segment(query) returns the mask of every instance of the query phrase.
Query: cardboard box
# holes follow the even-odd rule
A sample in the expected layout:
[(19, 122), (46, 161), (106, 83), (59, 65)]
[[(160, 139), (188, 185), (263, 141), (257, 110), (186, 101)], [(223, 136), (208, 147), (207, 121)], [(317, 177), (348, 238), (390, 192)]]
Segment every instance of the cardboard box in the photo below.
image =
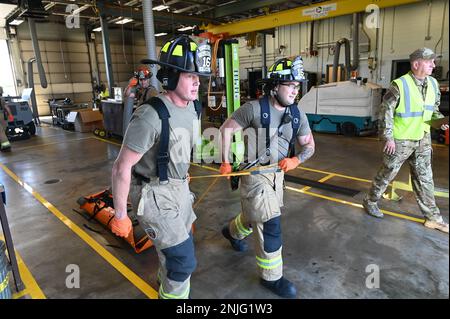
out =
[(74, 124), (75, 131), (82, 132), (92, 132), (96, 128), (103, 128), (103, 117), (99, 110), (87, 109), (82, 109), (78, 110), (74, 110), (69, 113), (67, 117), (67, 121)]

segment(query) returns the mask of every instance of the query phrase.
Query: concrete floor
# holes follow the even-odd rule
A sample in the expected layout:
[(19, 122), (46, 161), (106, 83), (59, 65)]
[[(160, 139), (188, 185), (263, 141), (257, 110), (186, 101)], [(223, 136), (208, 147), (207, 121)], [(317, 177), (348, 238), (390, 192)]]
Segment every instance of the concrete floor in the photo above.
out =
[[(48, 298), (145, 298), (154, 296), (158, 260), (153, 248), (137, 255), (127, 243), (111, 234), (96, 222), (89, 222), (72, 209), (79, 209), (76, 201), (79, 197), (97, 192), (109, 186), (112, 165), (119, 151), (119, 145), (100, 140), (91, 134), (66, 131), (43, 124), (37, 131), (37, 135), (29, 140), (13, 142), (12, 153), (0, 153), (0, 182), (4, 184), (7, 192), (7, 211), (15, 247), (31, 275), (26, 277), (27, 285), (35, 285), (23, 293), (23, 298), (34, 298), (39, 290)], [(302, 192), (303, 185), (287, 183), (282, 221), (283, 237), (284, 275), (296, 284), (300, 299), (311, 298), (449, 298), (449, 238), (447, 234), (425, 228), (417, 221), (405, 219), (409, 217), (422, 218), (412, 192), (398, 191), (404, 198), (399, 202), (382, 201), (381, 208), (400, 216), (387, 215), (382, 221), (366, 215), (360, 207), (362, 193), (351, 197), (313, 188)], [(206, 178), (193, 181), (190, 188), (198, 196), (194, 207), (198, 217), (195, 229), (195, 238), (198, 267), (191, 278), (191, 298), (278, 298), (259, 286), (253, 249), (245, 253), (234, 252), (220, 233), (221, 227), (240, 210), (239, 194), (230, 190), (225, 178)], [(381, 144), (374, 138), (348, 138), (333, 135), (315, 134), (317, 153), (300, 169), (296, 169), (292, 174), (317, 181), (331, 173), (344, 175), (330, 178), (327, 183), (365, 191), (369, 188), (368, 180), (372, 179), (381, 162)], [(437, 145), (434, 149), (433, 165), (435, 185), (440, 188), (449, 189), (448, 146)], [(70, 264), (78, 265), (80, 270), (80, 288), (66, 288), (66, 267)], [(372, 272), (365, 267), (374, 264), (379, 267), (380, 275), (379, 288), (370, 289), (366, 287), (366, 279)], [(436, 198), (444, 219), (448, 220), (449, 204), (447, 198)], [(191, 176), (215, 173), (210, 170), (192, 165)], [(397, 180), (408, 182), (408, 168), (403, 166)], [(14, 175), (34, 190), (27, 189), (13, 179)], [(57, 183), (45, 184), (52, 179), (59, 179)], [(353, 176), (362, 180), (348, 179)]]

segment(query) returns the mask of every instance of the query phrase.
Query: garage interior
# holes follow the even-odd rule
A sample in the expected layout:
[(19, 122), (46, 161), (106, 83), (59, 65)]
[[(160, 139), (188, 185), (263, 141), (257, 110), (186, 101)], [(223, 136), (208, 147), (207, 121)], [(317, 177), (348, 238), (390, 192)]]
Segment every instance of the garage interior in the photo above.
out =
[[(299, 105), (305, 110), (316, 141), (316, 151), (311, 159), (288, 173), (282, 215), (284, 275), (297, 286), (299, 299), (449, 299), (449, 234), (426, 228), (411, 187), (408, 164), (404, 165), (379, 204), (386, 217), (378, 220), (365, 213), (361, 204), (381, 163), (383, 148), (375, 129), (364, 124), (338, 121), (344, 106), (325, 107), (311, 94), (334, 84), (348, 100), (361, 98), (358, 92), (366, 93), (362, 117), (376, 120), (382, 98), (391, 82), (409, 70), (409, 54), (418, 48), (429, 47), (439, 55), (433, 75), (438, 81), (441, 94), (440, 112), (448, 117), (449, 0), (379, 0), (373, 8), (373, 1), (319, 0), (278, 1), (207, 0), (17, 1), (0, 1), (0, 52), (4, 68), (0, 80), (4, 98), (9, 96), (28, 103), (34, 132), (25, 127), (26, 137), (11, 139), (11, 152), (0, 152), (0, 180), (6, 200), (5, 210), (20, 277), (8, 276), (12, 299), (158, 299), (158, 257), (153, 246), (138, 253), (123, 239), (116, 236), (80, 208), (79, 198), (108, 189), (111, 185), (111, 171), (120, 149), (123, 135), (122, 114), (118, 128), (108, 129), (114, 119), (106, 118), (106, 107), (98, 96), (101, 85), (114, 97), (115, 88), (125, 88), (141, 60), (159, 54), (162, 45), (174, 36), (187, 34), (198, 40), (207, 32), (233, 40), (238, 59), (239, 76), (233, 85), (240, 93), (238, 105), (259, 97), (258, 82), (273, 62), (282, 57), (302, 56), (308, 81), (302, 89)], [(198, 265), (191, 278), (191, 299), (275, 299), (280, 298), (259, 285), (253, 250), (236, 253), (221, 233), (221, 228), (241, 210), (239, 191), (231, 191), (229, 179), (218, 177), (220, 164), (193, 159), (189, 172), (192, 177), (189, 188), (196, 196), (193, 206), (196, 216), (194, 239)], [(433, 144), (432, 162), (436, 202), (445, 220), (449, 219), (449, 166), (448, 133), (435, 128), (432, 132)], [(202, 130), (219, 127), (227, 117), (227, 107), (223, 107), (223, 95), (209, 93), (207, 80), (201, 84), (199, 99), (203, 105)], [(79, 271), (80, 283), (76, 288), (69, 282), (74, 270)], [(375, 288), (369, 281), (375, 267), (379, 272), (378, 284)], [(216, 89), (225, 88), (225, 81), (216, 79)], [(5, 226), (2, 222), (0, 239), (5, 240)], [(91, 118), (79, 116), (85, 111), (96, 115)]]

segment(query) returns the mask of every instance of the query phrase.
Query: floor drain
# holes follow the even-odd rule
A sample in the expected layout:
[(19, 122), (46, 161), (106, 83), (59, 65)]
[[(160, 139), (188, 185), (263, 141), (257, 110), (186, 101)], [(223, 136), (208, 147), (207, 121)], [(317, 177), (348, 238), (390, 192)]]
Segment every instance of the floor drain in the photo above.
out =
[(62, 181), (59, 179), (51, 179), (46, 181), (45, 180), (44, 184), (54, 184)]

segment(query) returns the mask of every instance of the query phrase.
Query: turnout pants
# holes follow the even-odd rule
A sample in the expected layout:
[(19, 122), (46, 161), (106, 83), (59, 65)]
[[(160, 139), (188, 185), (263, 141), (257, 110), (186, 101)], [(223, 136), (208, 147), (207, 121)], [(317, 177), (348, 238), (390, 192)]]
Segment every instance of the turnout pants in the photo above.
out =
[(283, 190), (284, 172), (243, 176), (242, 175), (240, 188), (242, 212), (231, 221), (229, 225), (231, 236), (236, 239), (241, 240), (247, 237), (255, 230), (256, 234), (256, 263), (260, 276), (265, 280), (271, 281), (280, 279), (282, 276), (282, 269), (283, 265), (282, 256), (282, 249), (281, 226), (280, 220), (283, 203)]
[(403, 163), (407, 161), (409, 165), (413, 190), (419, 207), (424, 216), (430, 220), (435, 220), (439, 218), (440, 212), (435, 202), (434, 191), (433, 173), (431, 164), (432, 154), (431, 138), (429, 133), (425, 133), (424, 137), (420, 141), (406, 140), (395, 140), (396, 149), (394, 155), (388, 155), (384, 153), (382, 165), (375, 177), (367, 197), (368, 201), (376, 202), (380, 199), (391, 181), (395, 178)]
[(158, 271), (159, 295), (159, 299), (188, 299), (190, 290), (190, 277), (196, 266), (196, 262), (193, 238), (191, 228), (196, 216), (192, 208), (192, 201), (187, 180), (169, 179), (168, 184), (159, 184), (159, 178), (151, 179), (149, 183), (139, 185), (139, 181), (133, 176), (130, 191), (130, 197), (137, 219), (152, 241), (156, 249), (159, 259), (160, 267)]

